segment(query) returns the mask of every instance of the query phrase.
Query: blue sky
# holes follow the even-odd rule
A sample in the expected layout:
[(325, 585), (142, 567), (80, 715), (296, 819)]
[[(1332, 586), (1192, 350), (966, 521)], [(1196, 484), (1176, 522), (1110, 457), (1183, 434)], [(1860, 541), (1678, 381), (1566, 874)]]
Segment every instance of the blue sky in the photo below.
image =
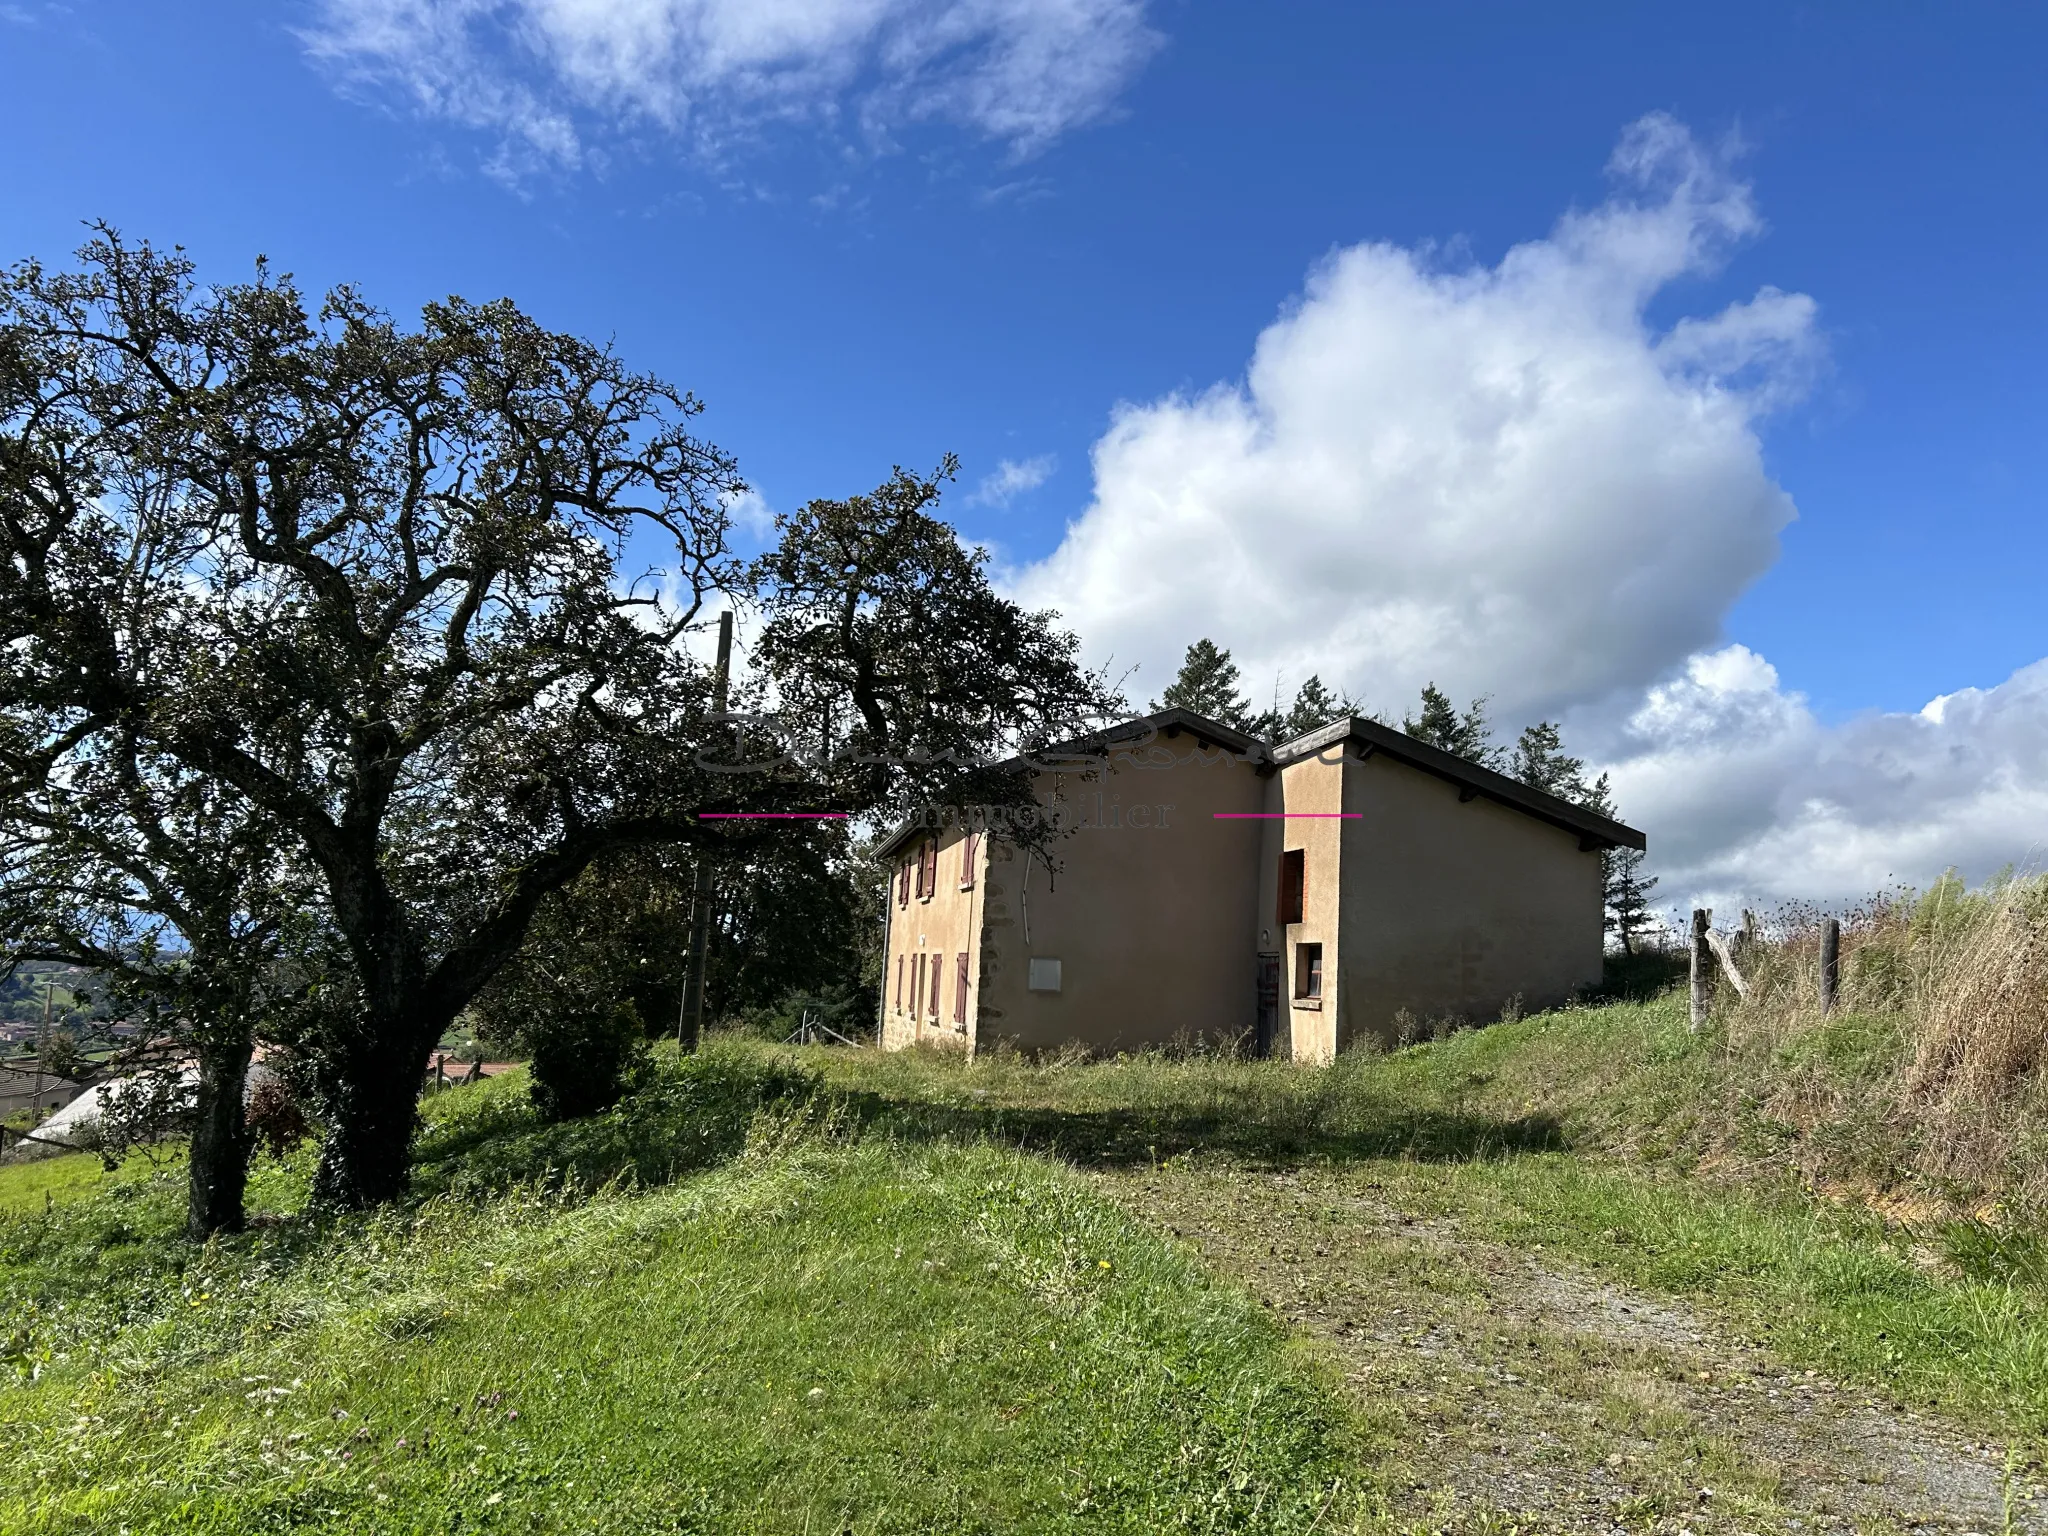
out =
[[(1894, 754), (1854, 733), (1959, 689), (1995, 690), (2042, 657), (2048, 312), (2048, 94), (2040, 86), (2048, 13), (2023, 5), (1616, 7), (1310, 4), (1253, 7), (1132, 0), (761, 0), (753, 12), (720, 0), (365, 1), (188, 7), (0, 4), (0, 125), (10, 149), (0, 255), (61, 259), (91, 216), (193, 251), (209, 275), (238, 276), (259, 250), (312, 286), (350, 279), (395, 311), (445, 293), (513, 297), (551, 325), (599, 335), (708, 400), (705, 424), (774, 507), (866, 488), (891, 466), (962, 456), (961, 526), (996, 545), (1026, 591), (1093, 617), (1105, 599), (1063, 589), (1085, 546), (1050, 564), (1073, 520), (1122, 516), (1090, 465), (1121, 401), (1143, 409), (1245, 383), (1255, 344), (1335, 252), (1385, 241), (1427, 273), (1485, 272), (1571, 215), (1661, 194), (1618, 187), (1608, 159), (1647, 113), (1681, 129), (1723, 198), (1747, 198), (1751, 224), (1652, 282), (1635, 322), (1654, 333), (1778, 290), (1812, 302), (1780, 323), (1770, 403), (1747, 411), (1767, 482), (1798, 508), (1781, 532), (1750, 490), (1691, 630), (1615, 639), (1643, 649), (1640, 667), (1557, 687), (1489, 669), (1485, 648), (1444, 662), (1454, 683), (1569, 718), (1618, 765), (1636, 761), (1645, 815), (1706, 816), (1673, 790), (1675, 737), (1655, 733), (1686, 687), (1749, 700), (1746, 731), (1795, 709), (1804, 752)], [(1276, 648), (1214, 601), (1138, 633), (1099, 620), (1154, 692), (1160, 655), (1204, 630), (1290, 680), (1311, 664), (1382, 704), (1405, 694), (1413, 668), (1368, 645)], [(1700, 883), (1778, 880), (1800, 843), (1761, 853), (1755, 815), (1735, 815), (1685, 856)], [(1609, 524), (1545, 523), (1544, 570), (1601, 563)], [(1995, 809), (1972, 799), (1960, 861), (1993, 857)], [(673, 21), (666, 52), (618, 29), (629, 12)], [(1892, 843), (1838, 878), (1938, 857)], [(1024, 467), (1008, 500), (970, 493), (1004, 461)], [(1787, 780), (1768, 790), (1781, 845), (1801, 789)], [(2034, 760), (2006, 744), (1978, 774), (2012, 779)], [(2028, 800), (2011, 857), (2025, 857), (2048, 832)], [(2030, 732), (2038, 697), (1994, 696)], [(1554, 606), (1603, 602), (1547, 575)], [(526, 44), (489, 19), (520, 14)], [(749, 33), (771, 11), (787, 36)]]

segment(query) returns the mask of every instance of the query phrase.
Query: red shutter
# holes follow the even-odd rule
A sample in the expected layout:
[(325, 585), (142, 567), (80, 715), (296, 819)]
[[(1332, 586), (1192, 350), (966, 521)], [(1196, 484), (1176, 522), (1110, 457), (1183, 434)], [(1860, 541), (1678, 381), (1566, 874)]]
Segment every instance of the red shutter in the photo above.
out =
[(900, 868), (897, 882), (897, 898), (899, 906), (906, 906), (909, 900), (910, 890), (911, 866), (907, 859)]
[(915, 885), (914, 894), (921, 899), (925, 896), (926, 892), (924, 881), (924, 850), (921, 844), (917, 851), (915, 865)]
[(954, 1023), (965, 1024), (967, 1017), (967, 1005), (969, 986), (969, 954), (961, 951), (957, 956), (957, 964), (954, 1000)]
[(924, 968), (921, 957), (912, 957), (911, 968), (911, 987), (910, 1010), (913, 1020), (919, 1013), (921, 1008)]
[(935, 1020), (939, 1017), (942, 970), (942, 955), (934, 953), (931, 957), (930, 991), (928, 1000), (930, 1016)]
[(975, 872), (975, 858), (978, 841), (978, 834), (970, 832), (964, 837), (962, 846), (963, 850), (960, 883), (963, 889), (971, 888), (974, 882)]
[(895, 981), (894, 1006), (897, 1012), (901, 1012), (903, 1005), (903, 991), (905, 960), (903, 956), (899, 955), (896, 962)]
[(937, 841), (933, 840), (925, 845), (925, 860), (924, 889), (926, 895), (935, 895), (938, 884), (939, 850)]
[(1277, 922), (1282, 926), (1303, 922), (1305, 906), (1305, 850), (1290, 850), (1281, 854), (1278, 872)]

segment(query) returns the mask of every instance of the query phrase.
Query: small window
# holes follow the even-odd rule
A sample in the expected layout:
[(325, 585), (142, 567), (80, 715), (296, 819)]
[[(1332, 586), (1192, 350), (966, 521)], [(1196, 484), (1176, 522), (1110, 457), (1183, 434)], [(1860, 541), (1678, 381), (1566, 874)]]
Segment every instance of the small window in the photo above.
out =
[(910, 1013), (914, 1019), (921, 1009), (924, 969), (922, 956), (914, 956), (911, 962), (911, 982)]
[(1296, 849), (1284, 852), (1280, 858), (1279, 869), (1277, 921), (1282, 925), (1302, 922), (1304, 918), (1305, 888), (1305, 850)]
[(897, 1012), (903, 1011), (904, 995), (904, 980), (905, 958), (899, 954), (896, 964), (894, 996), (894, 1006)]
[(973, 888), (975, 874), (975, 861), (978, 842), (978, 834), (970, 832), (964, 836), (962, 843), (962, 858), (960, 876), (960, 888), (964, 890)]
[(907, 859), (900, 868), (897, 883), (897, 898), (899, 906), (907, 906), (910, 896), (910, 889), (912, 870), (911, 862)]
[(1062, 963), (1060, 959), (1034, 957), (1029, 960), (1027, 985), (1029, 990), (1038, 992), (1059, 993), (1062, 988)]
[(938, 869), (938, 845), (935, 840), (924, 843), (921, 853), (919, 871), (919, 897), (928, 901), (936, 893)]
[(970, 973), (970, 961), (968, 952), (959, 952), (957, 956), (953, 1019), (956, 1024), (964, 1025), (967, 1019), (967, 1011)]
[(935, 1020), (939, 1017), (943, 957), (935, 952), (930, 958), (930, 986), (928, 999), (930, 1016)]
[(1300, 943), (1296, 947), (1295, 997), (1301, 999), (1320, 999), (1322, 995), (1323, 971), (1323, 946), (1319, 943)]

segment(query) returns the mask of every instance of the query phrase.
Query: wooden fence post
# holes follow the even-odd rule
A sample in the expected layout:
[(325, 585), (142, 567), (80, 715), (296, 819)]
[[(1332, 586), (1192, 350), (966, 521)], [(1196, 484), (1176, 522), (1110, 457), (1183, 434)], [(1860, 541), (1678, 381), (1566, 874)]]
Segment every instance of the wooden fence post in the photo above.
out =
[(1820, 963), (1820, 987), (1821, 1007), (1824, 1015), (1832, 1014), (1837, 1008), (1839, 989), (1840, 925), (1838, 919), (1830, 918), (1825, 923), (1821, 940)]
[(1711, 915), (1710, 909), (1695, 909), (1692, 917), (1690, 971), (1690, 1027), (1695, 1033), (1707, 1022), (1712, 991), (1712, 957), (1708, 938)]

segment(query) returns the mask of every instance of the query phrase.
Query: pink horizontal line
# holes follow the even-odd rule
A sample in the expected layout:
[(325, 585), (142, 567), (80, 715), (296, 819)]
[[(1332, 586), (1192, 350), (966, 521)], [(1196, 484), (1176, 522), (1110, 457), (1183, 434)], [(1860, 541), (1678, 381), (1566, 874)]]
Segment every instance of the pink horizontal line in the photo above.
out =
[(1362, 817), (1362, 813), (1332, 812), (1231, 813), (1212, 813), (1212, 819), (1273, 819), (1308, 818), (1356, 819)]
[(837, 812), (699, 812), (700, 819), (844, 819), (851, 813)]

